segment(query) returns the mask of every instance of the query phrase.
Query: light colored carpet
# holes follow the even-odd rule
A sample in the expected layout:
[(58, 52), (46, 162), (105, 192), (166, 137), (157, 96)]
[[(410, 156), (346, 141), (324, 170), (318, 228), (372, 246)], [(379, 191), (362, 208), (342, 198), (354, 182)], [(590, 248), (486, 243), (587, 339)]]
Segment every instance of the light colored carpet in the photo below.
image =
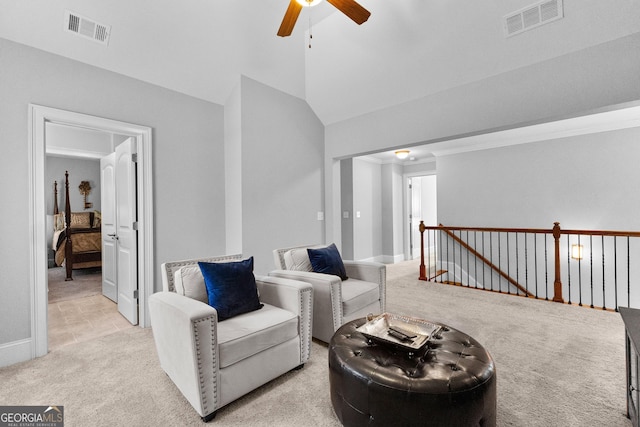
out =
[[(475, 337), (490, 351), (496, 363), (498, 379), (498, 426), (631, 426), (625, 415), (624, 327), (619, 314), (419, 281), (417, 263), (411, 262), (388, 266), (388, 311), (446, 323)], [(150, 329), (133, 328), (87, 342), (66, 346), (39, 359), (0, 369), (0, 405), (64, 405), (66, 426), (176, 426), (203, 425), (198, 416), (159, 367)], [(302, 370), (288, 373), (220, 410), (211, 425), (232, 426), (340, 426), (331, 407), (329, 394), (326, 345), (314, 341), (311, 359)]]
[(93, 268), (74, 270), (72, 273), (73, 281), (65, 281), (66, 275), (65, 267), (57, 267), (48, 269), (48, 303), (54, 303), (101, 294), (102, 290), (102, 277), (100, 268)]

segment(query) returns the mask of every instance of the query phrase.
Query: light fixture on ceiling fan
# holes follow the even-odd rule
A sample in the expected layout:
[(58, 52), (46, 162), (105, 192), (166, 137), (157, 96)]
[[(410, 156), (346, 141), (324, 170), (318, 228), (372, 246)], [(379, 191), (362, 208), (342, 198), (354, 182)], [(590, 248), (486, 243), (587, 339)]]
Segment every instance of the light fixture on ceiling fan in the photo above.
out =
[[(310, 7), (318, 4), (323, 0), (291, 0), (286, 11), (277, 35), (283, 37), (289, 36), (292, 32), (298, 17), (303, 7)], [(367, 21), (371, 13), (354, 0), (326, 0), (331, 4), (359, 25)]]

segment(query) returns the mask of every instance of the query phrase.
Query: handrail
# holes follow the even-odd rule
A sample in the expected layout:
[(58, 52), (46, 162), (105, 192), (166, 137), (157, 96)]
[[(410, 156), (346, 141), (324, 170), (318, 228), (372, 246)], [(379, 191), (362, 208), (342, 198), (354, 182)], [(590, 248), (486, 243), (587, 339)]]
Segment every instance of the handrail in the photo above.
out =
[[(594, 288), (602, 286), (601, 304), (604, 310), (613, 295), (615, 309), (617, 310), (619, 298), (627, 298), (627, 304), (631, 305), (632, 295), (632, 276), (636, 270), (631, 267), (631, 259), (637, 259), (640, 254), (640, 245), (636, 239), (630, 249), (630, 238), (640, 238), (639, 231), (561, 229), (557, 221), (551, 229), (536, 228), (445, 226), (426, 226), (420, 221), (419, 230), (421, 235), (420, 242), (421, 247), (420, 280), (428, 280), (424, 252), (424, 231), (439, 231), (450, 238), (446, 244), (446, 262), (449, 262), (449, 241), (454, 241), (453, 252), (453, 275), (456, 276), (456, 245), (464, 249), (466, 256), (466, 273), (464, 269), (465, 261), (460, 254), (460, 271), (467, 275), (467, 285), (471, 283), (470, 274), (476, 274), (473, 279), (477, 288), (480, 283), (484, 289), (490, 289), (484, 275), (484, 269), (487, 265), (491, 271), (517, 289), (519, 295), (538, 298), (539, 296), (564, 304), (562, 276), (565, 262), (564, 278), (568, 281), (564, 287), (570, 305), (572, 296), (579, 295), (581, 306), (583, 297), (589, 298), (590, 291), (591, 307), (594, 307)], [(571, 252), (576, 235), (578, 245), (582, 246), (586, 242), (588, 262), (581, 262), (583, 255), (575, 259)], [(553, 256), (547, 257), (548, 244), (546, 236), (542, 241), (542, 246), (538, 247), (541, 241), (536, 235), (553, 236)], [(526, 286), (509, 275), (509, 268), (515, 268), (517, 278), (524, 271)], [(498, 233), (498, 244), (486, 251), (484, 242), (491, 242), (493, 233)], [(620, 275), (626, 280), (626, 295), (618, 295)], [(531, 270), (535, 276), (535, 295), (529, 284), (529, 274)], [(549, 293), (547, 277), (553, 274), (553, 298)], [(433, 246), (440, 246), (440, 263), (444, 260), (442, 253), (444, 246), (436, 241), (434, 233)], [(539, 294), (539, 273), (544, 281), (544, 295)], [(591, 277), (591, 290), (587, 278), (583, 286), (584, 275)], [(602, 263), (602, 268), (594, 270), (594, 263)], [(507, 272), (503, 271), (500, 264), (501, 259), (504, 267), (505, 257)], [(493, 262), (497, 247), (498, 266)], [(476, 233), (480, 234), (481, 248), (476, 240)], [(494, 275), (489, 275), (492, 291), (493, 287)], [(594, 236), (599, 236), (597, 245), (592, 244)], [(580, 236), (590, 236), (581, 244)], [(515, 234), (515, 247), (509, 247), (513, 242), (513, 234)], [(503, 291), (499, 280), (497, 292)], [(482, 264), (482, 276), (477, 275)], [(598, 281), (594, 285), (594, 271)], [(468, 236), (473, 232), (473, 243)], [(463, 236), (463, 232), (467, 232), (466, 242)], [(524, 256), (518, 254), (518, 250), (524, 252)], [(572, 274), (578, 278), (572, 281)], [(623, 236), (624, 240), (615, 240)], [(436, 261), (439, 255), (435, 251)], [(433, 262), (430, 254), (429, 263)], [(633, 298), (638, 298), (634, 291)], [(578, 260), (574, 265), (572, 259)], [(507, 238), (501, 237), (504, 232)], [(607, 273), (605, 273), (605, 257)], [(640, 302), (633, 302), (640, 306)]]

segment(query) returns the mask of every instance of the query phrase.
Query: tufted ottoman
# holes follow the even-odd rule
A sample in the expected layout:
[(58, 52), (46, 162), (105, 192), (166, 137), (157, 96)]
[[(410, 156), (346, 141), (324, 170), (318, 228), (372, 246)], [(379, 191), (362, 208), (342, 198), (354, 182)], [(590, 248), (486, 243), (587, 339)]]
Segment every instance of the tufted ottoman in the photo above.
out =
[(330, 393), (335, 414), (345, 426), (496, 426), (496, 376), (494, 363), (490, 355), (476, 340), (461, 332), (445, 325), (423, 348), (411, 355), (404, 349), (399, 349), (392, 345), (371, 342), (355, 329), (367, 321), (363, 318), (345, 324), (336, 331), (331, 340), (329, 348)]

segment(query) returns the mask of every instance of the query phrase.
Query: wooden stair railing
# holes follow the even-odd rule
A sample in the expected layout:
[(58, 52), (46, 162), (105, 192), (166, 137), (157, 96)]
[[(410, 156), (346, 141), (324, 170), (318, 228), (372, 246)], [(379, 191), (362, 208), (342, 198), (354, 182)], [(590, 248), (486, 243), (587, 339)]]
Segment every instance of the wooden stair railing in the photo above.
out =
[[(602, 303), (602, 308), (606, 309), (604, 295), (606, 291), (604, 282), (605, 266), (605, 237), (613, 239), (613, 252), (615, 285), (617, 290), (616, 238), (625, 238), (627, 258), (631, 258), (629, 243), (631, 238), (640, 238), (640, 232), (624, 231), (580, 230), (561, 230), (559, 222), (555, 222), (552, 229), (499, 228), (479, 227), (450, 227), (441, 225), (437, 226), (425, 226), (422, 220), (419, 225), (420, 237), (421, 262), (419, 280), (431, 280), (445, 273), (447, 270), (439, 270), (431, 277), (427, 277), (424, 259), (424, 232), (430, 230), (443, 232), (475, 258), (488, 267), (528, 297), (539, 297), (520, 284), (488, 259), (460, 237), (456, 236), (455, 231), (499, 233), (516, 233), (516, 244), (518, 234), (541, 234), (553, 236), (554, 242), (554, 247), (553, 263), (554, 276), (552, 301), (564, 303), (563, 292), (563, 284), (561, 278), (561, 235), (567, 235), (563, 250), (571, 251), (571, 236), (577, 237), (577, 242), (580, 246), (580, 236), (589, 236), (590, 241), (595, 236), (602, 237)], [(627, 266), (626, 275), (628, 286), (627, 305), (631, 305), (630, 293), (631, 279), (631, 260), (627, 259)], [(568, 271), (568, 296), (570, 305), (572, 295), (571, 272)], [(564, 262), (568, 262), (570, 255), (569, 251), (565, 256)], [(594, 263), (593, 254), (589, 254), (590, 260), (590, 265)], [(591, 307), (594, 308), (593, 301), (593, 288), (591, 294)], [(581, 283), (579, 280), (577, 292), (580, 292)], [(615, 309), (617, 310), (618, 304), (616, 293)], [(580, 305), (582, 305), (582, 295), (580, 294)], [(592, 276), (591, 285), (592, 289), (594, 285)], [(580, 271), (580, 263), (577, 270)], [(636, 252), (640, 252), (640, 247)]]
[[(498, 274), (505, 279), (528, 297), (534, 296), (533, 294), (526, 289), (515, 280), (508, 275), (491, 262), (461, 239), (455, 235), (452, 231), (445, 229), (442, 230), (454, 240), (484, 263)], [(439, 227), (443, 227), (441, 223)]]

